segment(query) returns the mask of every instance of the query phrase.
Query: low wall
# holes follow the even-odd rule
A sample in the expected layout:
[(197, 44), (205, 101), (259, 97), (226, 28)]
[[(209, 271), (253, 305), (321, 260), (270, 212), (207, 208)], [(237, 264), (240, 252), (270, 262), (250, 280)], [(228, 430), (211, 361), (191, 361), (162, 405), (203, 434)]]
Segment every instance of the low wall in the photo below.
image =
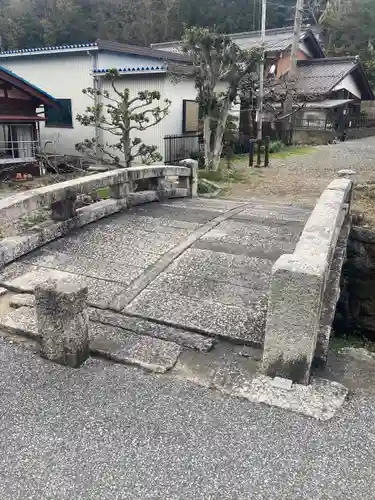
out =
[(284, 377), (300, 383), (309, 384), (312, 360), (316, 357), (324, 361), (327, 352), (331, 328), (340, 291), (340, 281), (341, 269), (345, 256), (346, 245), (350, 227), (350, 205), (352, 193), (352, 181), (345, 179), (335, 179), (323, 193), (306, 224), (293, 254), (282, 255), (273, 266), (270, 286), (263, 359), (263, 370), (267, 375)]
[(349, 139), (365, 138), (366, 137), (375, 136), (375, 127), (370, 127), (366, 128), (359, 128), (347, 129), (346, 132), (346, 138)]
[[(184, 160), (182, 166), (141, 166), (95, 174), (19, 193), (0, 200), (0, 220), (11, 222), (44, 206), (50, 206), (52, 222), (43, 223), (19, 236), (5, 238), (0, 241), (0, 267), (41, 246), (53, 240), (62, 236), (72, 230), (133, 206), (169, 198), (196, 196), (197, 192), (197, 162), (192, 160)], [(88, 194), (95, 190), (104, 187), (109, 187), (109, 198), (76, 210), (75, 203), (78, 194)], [(174, 179), (168, 182), (167, 178)]]
[(349, 238), (347, 248), (347, 258), (344, 264), (343, 269), (341, 285), (341, 296), (337, 307), (334, 328), (338, 334), (345, 334), (349, 335), (358, 334), (362, 335), (372, 340), (375, 340), (375, 232), (362, 227), (352, 227)]
[(334, 131), (330, 130), (309, 129), (299, 128), (295, 128), (293, 135), (293, 144), (312, 145), (323, 145), (328, 144), (333, 141), (336, 135)]

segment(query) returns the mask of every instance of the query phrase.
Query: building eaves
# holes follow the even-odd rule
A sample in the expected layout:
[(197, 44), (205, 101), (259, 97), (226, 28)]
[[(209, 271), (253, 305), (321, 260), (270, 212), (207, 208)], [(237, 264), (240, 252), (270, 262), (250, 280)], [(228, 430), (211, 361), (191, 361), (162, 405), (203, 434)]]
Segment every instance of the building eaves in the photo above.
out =
[(297, 62), (298, 68), (297, 90), (301, 93), (312, 94), (318, 94), (323, 95), (328, 93), (350, 73), (355, 69), (359, 62), (354, 58), (329, 58), (323, 59), (301, 60)]
[(184, 54), (171, 53), (155, 49), (148, 47), (142, 47), (134, 45), (124, 44), (116, 42), (97, 40), (97, 45), (99, 50), (111, 51), (116, 52), (125, 53), (133, 55), (144, 56), (158, 59), (163, 60), (169, 60), (178, 62), (191, 63), (191, 60), (189, 56)]
[[(264, 44), (267, 52), (282, 52), (291, 47), (293, 38), (293, 27), (287, 27), (283, 28), (266, 30)], [(250, 49), (261, 47), (262, 43), (261, 35), (259, 31), (255, 31), (251, 32), (247, 32), (228, 34), (228, 35), (234, 42), (238, 42), (243, 48)], [(315, 57), (324, 57), (324, 54), (312, 30), (310, 29), (305, 29), (301, 34), (300, 41), (308, 40), (315, 54)], [(150, 46), (154, 49), (160, 50), (164, 53), (167, 52), (176, 54), (181, 53), (180, 41), (175, 41), (173, 42), (165, 42), (153, 44)]]
[(94, 41), (93, 43), (77, 44), (68, 45), (52, 46), (33, 48), (18, 49), (0, 52), (0, 57), (25, 56), (40, 54), (45, 54), (65, 52), (74, 52), (90, 50), (98, 50), (97, 44)]
[[(129, 73), (152, 72), (165, 72), (167, 71), (167, 67), (163, 65), (158, 65), (160, 66), (136, 66), (132, 67), (116, 68), (116, 69), (120, 74), (125, 73)], [(93, 71), (94, 74), (107, 74), (112, 68), (100, 68), (98, 69)]]
[(13, 86), (27, 93), (35, 99), (39, 100), (41, 103), (56, 107), (59, 106), (58, 101), (52, 96), (38, 87), (9, 70), (0, 65), (0, 79), (5, 81), (9, 83)]

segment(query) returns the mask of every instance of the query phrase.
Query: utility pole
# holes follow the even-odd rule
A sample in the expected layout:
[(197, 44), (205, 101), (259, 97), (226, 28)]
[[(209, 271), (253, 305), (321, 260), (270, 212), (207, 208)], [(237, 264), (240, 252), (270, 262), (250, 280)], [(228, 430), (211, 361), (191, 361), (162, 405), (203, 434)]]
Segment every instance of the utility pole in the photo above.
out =
[(290, 71), (289, 73), (291, 77), (295, 77), (297, 72), (297, 53), (299, 49), (299, 45), (301, 33), (302, 21), (303, 16), (304, 0), (296, 0), (296, 7), (294, 24), (292, 44), (291, 50), (290, 67)]
[(261, 36), (262, 52), (262, 56), (260, 65), (259, 86), (258, 126), (258, 139), (261, 140), (262, 138), (263, 116), (264, 87), (264, 80), (265, 58), (266, 53), (264, 45), (265, 41), (266, 17), (266, 0), (262, 0), (261, 23)]
[[(289, 79), (291, 82), (296, 78), (297, 74), (297, 54), (299, 47), (301, 32), (304, 3), (304, 0), (296, 0), (296, 6), (294, 24), (291, 51), (289, 73)], [(286, 114), (291, 113), (293, 109), (293, 97), (290, 91), (286, 97), (285, 106), (284, 110)]]

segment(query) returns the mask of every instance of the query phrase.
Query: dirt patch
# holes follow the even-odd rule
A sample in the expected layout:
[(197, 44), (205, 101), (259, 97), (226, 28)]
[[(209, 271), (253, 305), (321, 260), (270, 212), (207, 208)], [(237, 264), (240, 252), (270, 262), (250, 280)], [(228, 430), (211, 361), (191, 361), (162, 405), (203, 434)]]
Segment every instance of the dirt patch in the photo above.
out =
[(375, 136), (362, 140), (350, 141), (329, 146), (320, 146), (309, 150), (307, 154), (291, 154), (282, 158), (271, 158), (270, 166), (266, 168), (247, 167), (247, 157), (239, 158), (233, 163), (233, 167), (238, 173), (239, 181), (233, 180), (237, 176), (232, 176), (232, 180), (224, 183), (224, 196), (228, 198), (237, 198), (242, 199), (259, 198), (293, 204), (304, 207), (313, 207), (321, 194), (330, 182), (337, 177), (338, 170), (351, 168), (357, 172), (359, 188), (355, 192), (353, 209), (363, 214), (363, 225), (370, 227), (375, 227)]

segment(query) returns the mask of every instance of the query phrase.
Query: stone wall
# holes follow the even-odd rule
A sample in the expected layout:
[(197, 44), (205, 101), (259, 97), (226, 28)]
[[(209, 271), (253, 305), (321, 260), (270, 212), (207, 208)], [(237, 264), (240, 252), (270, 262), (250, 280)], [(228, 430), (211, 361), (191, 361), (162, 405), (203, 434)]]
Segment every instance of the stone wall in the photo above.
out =
[(329, 144), (335, 137), (335, 132), (331, 130), (327, 130), (295, 128), (293, 135), (293, 144), (322, 145)]
[(361, 334), (375, 341), (375, 232), (369, 230), (364, 228), (353, 226), (351, 231), (347, 249), (347, 258), (344, 264), (341, 282), (341, 294), (336, 313), (335, 320), (333, 325), (337, 335), (344, 334)]
[(361, 128), (347, 129), (346, 134), (346, 138), (349, 139), (355, 139), (367, 137), (371, 136), (375, 136), (375, 127), (367, 127), (365, 128)]

